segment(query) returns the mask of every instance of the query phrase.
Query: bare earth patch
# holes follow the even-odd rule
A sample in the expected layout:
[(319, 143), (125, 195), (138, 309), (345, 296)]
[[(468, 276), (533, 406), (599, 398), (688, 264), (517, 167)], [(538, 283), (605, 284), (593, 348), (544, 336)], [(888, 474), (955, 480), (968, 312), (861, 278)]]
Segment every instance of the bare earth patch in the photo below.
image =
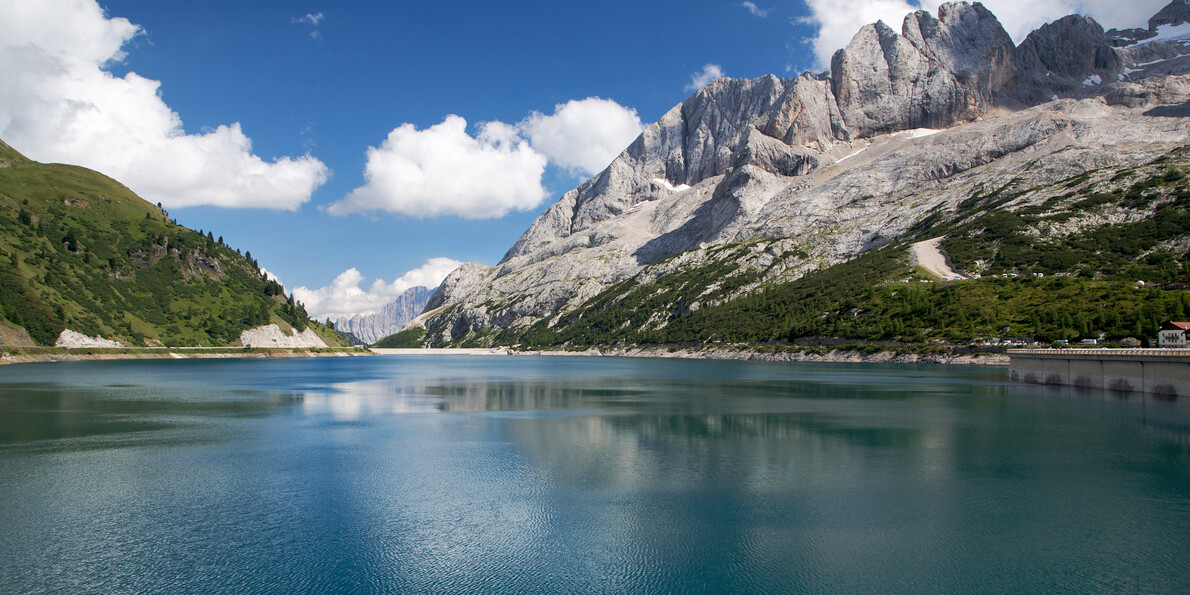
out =
[(921, 266), (931, 273), (945, 279), (966, 279), (967, 277), (958, 273), (951, 268), (947, 258), (939, 246), (944, 237), (938, 237), (913, 244), (910, 251), (913, 266)]

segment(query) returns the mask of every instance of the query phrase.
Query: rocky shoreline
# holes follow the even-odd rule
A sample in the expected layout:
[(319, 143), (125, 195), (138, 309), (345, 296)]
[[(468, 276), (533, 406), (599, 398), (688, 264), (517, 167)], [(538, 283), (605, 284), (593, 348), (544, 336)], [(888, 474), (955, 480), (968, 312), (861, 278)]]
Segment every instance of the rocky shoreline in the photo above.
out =
[(508, 348), (464, 349), (439, 348), (422, 349), (334, 350), (273, 349), (210, 351), (149, 350), (76, 353), (67, 352), (39, 353), (12, 353), (0, 350), (0, 365), (26, 363), (144, 359), (256, 359), (322, 357), (349, 357), (391, 354), (404, 355), (516, 355), (642, 357), (749, 361), (931, 364), (1008, 366), (1008, 354), (998, 353), (961, 354), (933, 353), (900, 353), (892, 351), (865, 352), (847, 349), (811, 350), (774, 350), (719, 347), (702, 349), (679, 347), (627, 347), (591, 348), (580, 351), (520, 351)]
[(85, 361), (175, 359), (254, 359), (369, 356), (374, 354), (366, 350), (334, 350), (318, 351), (298, 349), (268, 349), (213, 351), (205, 351), (149, 350), (73, 353), (66, 351), (42, 353), (10, 352), (0, 349), (0, 365), (28, 363), (43, 363)]
[(870, 353), (844, 349), (831, 349), (827, 351), (799, 351), (743, 349), (721, 347), (702, 349), (663, 347), (615, 347), (601, 349), (593, 348), (583, 351), (510, 351), (511, 354), (526, 355), (608, 356), (730, 360), (747, 361), (802, 362), (877, 363), (923, 363), (934, 364), (1008, 366), (1009, 356), (1003, 353), (953, 354), (941, 353), (901, 353), (890, 351), (878, 351)]

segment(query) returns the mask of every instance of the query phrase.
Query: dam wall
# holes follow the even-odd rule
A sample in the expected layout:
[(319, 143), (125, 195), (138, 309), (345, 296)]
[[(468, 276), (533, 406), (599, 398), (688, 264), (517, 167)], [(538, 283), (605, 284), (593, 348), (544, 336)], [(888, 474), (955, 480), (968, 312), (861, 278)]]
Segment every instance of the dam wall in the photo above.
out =
[(1146, 393), (1173, 398), (1190, 395), (1190, 349), (1021, 349), (1009, 351), (1009, 377), (1011, 381)]

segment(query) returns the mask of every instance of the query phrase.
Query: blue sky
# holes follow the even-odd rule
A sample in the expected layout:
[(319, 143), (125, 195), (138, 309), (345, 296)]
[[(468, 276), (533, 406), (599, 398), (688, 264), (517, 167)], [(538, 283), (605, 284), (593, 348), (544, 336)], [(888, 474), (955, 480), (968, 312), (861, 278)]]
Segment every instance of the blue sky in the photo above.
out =
[[(0, 136), (33, 159), (84, 164), (116, 177), (153, 202), (162, 201), (180, 224), (221, 234), (229, 244), (247, 250), (290, 288), (307, 287), (306, 300), (316, 315), (372, 309), (410, 283), (434, 283), (452, 260), (494, 264), (540, 212), (607, 162), (645, 126), (691, 93), (692, 78), (705, 73), (744, 77), (818, 70), (861, 24), (881, 18), (894, 23), (920, 3), (886, 0), (751, 2), (695, 0), (580, 3), (558, 2), (227, 1), (167, 2), (153, 0), (0, 0), (0, 94)], [(1076, 10), (1097, 16), (1108, 26), (1138, 25), (1165, 3), (1148, 0), (1122, 8), (1106, 1), (987, 1), (1019, 42), (1032, 26)], [(579, 155), (579, 148), (617, 146)]]

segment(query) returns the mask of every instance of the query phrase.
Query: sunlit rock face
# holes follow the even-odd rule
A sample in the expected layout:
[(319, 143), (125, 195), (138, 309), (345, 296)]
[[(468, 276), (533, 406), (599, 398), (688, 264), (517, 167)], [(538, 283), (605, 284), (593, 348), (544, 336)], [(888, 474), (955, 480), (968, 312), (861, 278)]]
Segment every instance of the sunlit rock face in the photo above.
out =
[(371, 344), (404, 329), (406, 325), (422, 312), (432, 293), (432, 289), (418, 286), (409, 289), (379, 311), (369, 314), (362, 314), (335, 320), (335, 328), (354, 335), (366, 343)]
[(323, 348), (327, 347), (326, 343), (309, 328), (299, 332), (291, 328), (288, 333), (282, 331), (277, 324), (271, 324), (242, 331), (240, 339), (241, 343), (244, 347), (259, 348)]
[(833, 58), (830, 72), (786, 78), (717, 79), (652, 124), (602, 172), (566, 194), (535, 221), (494, 268), (471, 264), (454, 271), (432, 297), (426, 310), (441, 308), (427, 323), (429, 343), (442, 344), (488, 330), (532, 324), (579, 305), (615, 283), (636, 277), (641, 282), (723, 256), (715, 248), (738, 242), (761, 241), (764, 246), (735, 257), (732, 267), (763, 268), (763, 281), (790, 280), (900, 238), (933, 213), (948, 212), (982, 186), (1016, 178), (1019, 184), (1042, 185), (1106, 165), (1141, 163), (1186, 142), (1188, 131), (1184, 105), (1190, 98), (1190, 43), (1177, 37), (1186, 21), (1185, 0), (1174, 0), (1146, 40), (1137, 41), (1076, 14), (1042, 26), (1017, 47), (992, 13), (978, 3), (946, 3), (936, 15), (922, 10), (906, 16), (899, 33), (882, 22), (866, 26)]

